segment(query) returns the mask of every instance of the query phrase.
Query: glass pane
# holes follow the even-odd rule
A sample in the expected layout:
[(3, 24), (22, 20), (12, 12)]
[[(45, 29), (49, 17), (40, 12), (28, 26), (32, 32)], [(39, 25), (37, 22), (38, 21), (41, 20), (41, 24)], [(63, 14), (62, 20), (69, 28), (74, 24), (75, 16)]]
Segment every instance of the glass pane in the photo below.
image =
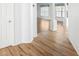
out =
[(61, 7), (57, 6), (59, 7), (56, 7), (56, 11), (61, 11)]
[(49, 7), (41, 7), (41, 16), (49, 16)]
[(63, 13), (62, 11), (62, 17), (66, 16), (65, 15), (64, 11)]
[(56, 12), (56, 17), (61, 17), (61, 12)]
[(61, 7), (63, 12), (64, 10), (65, 12), (65, 7), (64, 6)]

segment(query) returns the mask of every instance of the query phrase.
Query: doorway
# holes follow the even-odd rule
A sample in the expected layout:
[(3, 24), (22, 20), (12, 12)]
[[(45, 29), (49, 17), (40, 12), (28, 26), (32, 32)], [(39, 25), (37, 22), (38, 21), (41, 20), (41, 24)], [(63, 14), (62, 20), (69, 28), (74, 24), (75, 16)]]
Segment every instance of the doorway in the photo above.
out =
[(40, 34), (38, 33), (42, 33), (46, 34), (50, 29), (50, 24), (49, 11), (49, 3), (37, 3), (37, 33)]
[[(67, 3), (37, 3), (37, 17), (33, 19), (36, 19), (37, 22), (36, 22), (36, 25), (35, 26), (37, 25), (37, 27), (36, 27), (37, 31), (35, 33), (37, 33), (37, 36), (40, 33), (48, 34), (49, 31), (51, 31), (51, 32), (61, 32), (62, 33), (62, 32), (67, 32), (67, 27), (68, 27), (68, 17), (67, 16), (68, 16), (68, 10), (67, 10), (68, 8), (67, 8), (68, 5), (67, 5)], [(37, 19), (36, 19), (37, 18)]]

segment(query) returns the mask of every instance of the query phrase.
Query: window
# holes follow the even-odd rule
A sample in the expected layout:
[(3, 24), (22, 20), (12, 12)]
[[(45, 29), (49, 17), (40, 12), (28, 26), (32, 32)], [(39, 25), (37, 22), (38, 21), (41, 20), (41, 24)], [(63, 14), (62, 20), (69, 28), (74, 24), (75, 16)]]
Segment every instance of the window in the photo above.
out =
[(49, 15), (49, 7), (48, 6), (45, 6), (41, 7), (41, 16), (44, 17), (48, 17)]
[(63, 6), (56, 6), (56, 17), (64, 17), (65, 13), (64, 14), (65, 10), (65, 7)]

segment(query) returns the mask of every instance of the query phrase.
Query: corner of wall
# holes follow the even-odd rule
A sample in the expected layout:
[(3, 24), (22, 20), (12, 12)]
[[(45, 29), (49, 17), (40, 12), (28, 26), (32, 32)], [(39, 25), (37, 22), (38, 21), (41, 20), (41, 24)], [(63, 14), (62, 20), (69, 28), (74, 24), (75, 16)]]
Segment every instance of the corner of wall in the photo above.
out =
[(71, 43), (73, 47), (76, 51), (79, 56), (79, 50), (74, 42), (69, 38), (69, 40)]

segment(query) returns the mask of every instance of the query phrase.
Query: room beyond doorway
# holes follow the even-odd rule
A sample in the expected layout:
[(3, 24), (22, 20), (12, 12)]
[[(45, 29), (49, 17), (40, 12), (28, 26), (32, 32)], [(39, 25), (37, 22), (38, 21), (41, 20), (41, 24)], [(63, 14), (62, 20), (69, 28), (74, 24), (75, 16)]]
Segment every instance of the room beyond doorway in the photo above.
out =
[[(54, 3), (54, 5), (51, 3), (37, 3), (37, 33), (39, 33), (43, 32), (44, 33), (49, 31), (55, 31), (60, 30), (58, 28), (59, 26), (57, 25), (62, 25), (62, 29), (63, 27), (65, 31), (66, 28), (67, 22), (67, 12), (66, 8), (67, 10), (66, 5), (68, 4), (62, 3)], [(52, 7), (53, 7), (53, 8), (52, 9)], [(52, 23), (51, 24), (51, 22), (52, 22)], [(61, 27), (60, 26), (60, 28), (61, 28)], [(51, 28), (52, 28), (52, 29), (51, 30)], [(56, 30), (56, 28), (57, 28), (57, 29)], [(53, 29), (54, 29), (55, 30), (53, 30)]]

